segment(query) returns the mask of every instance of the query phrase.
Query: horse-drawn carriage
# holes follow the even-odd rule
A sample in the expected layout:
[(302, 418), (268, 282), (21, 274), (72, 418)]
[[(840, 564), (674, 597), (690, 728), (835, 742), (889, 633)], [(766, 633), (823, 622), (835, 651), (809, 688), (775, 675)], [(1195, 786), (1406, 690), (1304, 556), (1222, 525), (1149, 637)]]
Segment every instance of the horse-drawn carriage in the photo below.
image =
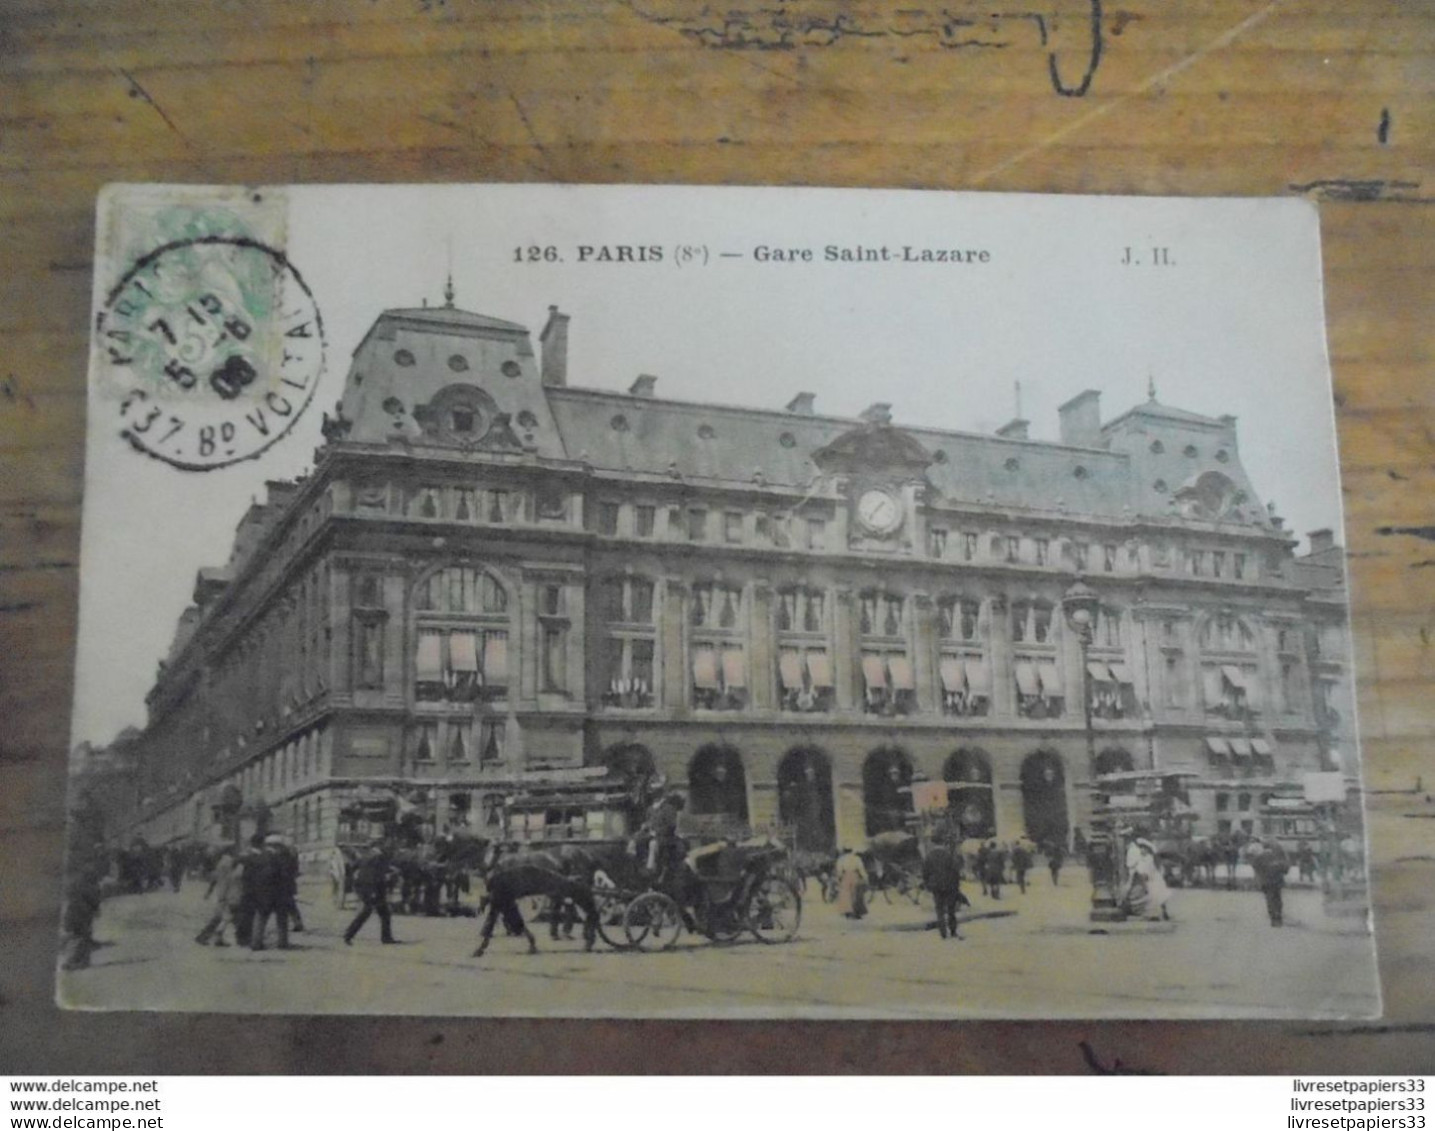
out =
[[(720, 840), (688, 852), (678, 875), (630, 900), (623, 909), (621, 940), (604, 927), (601, 907), (599, 931), (610, 944), (624, 948), (659, 950), (672, 948), (685, 928), (717, 942), (731, 942), (747, 932), (762, 943), (787, 943), (797, 934), (801, 919), (801, 894), (787, 873), (789, 866), (787, 850), (781, 845), (764, 837), (738, 842)], [(620, 897), (615, 893), (608, 898), (609, 907)]]

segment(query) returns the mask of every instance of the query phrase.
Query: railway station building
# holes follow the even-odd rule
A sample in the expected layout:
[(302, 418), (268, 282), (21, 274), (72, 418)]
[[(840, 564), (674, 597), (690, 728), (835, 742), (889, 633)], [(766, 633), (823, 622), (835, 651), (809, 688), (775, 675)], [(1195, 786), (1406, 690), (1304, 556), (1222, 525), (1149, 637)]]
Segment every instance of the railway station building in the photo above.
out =
[[(968, 835), (1064, 841), (1089, 821), (1093, 775), (1122, 769), (1184, 771), (1201, 833), (1255, 828), (1264, 803), (1319, 770), (1356, 774), (1343, 556), (1329, 532), (1314, 532), (1304, 554), (1243, 470), (1234, 418), (1197, 415), (1154, 398), (1104, 419), (1098, 391), (1078, 391), (1060, 410), (1058, 441), (1032, 439), (1020, 418), (989, 435), (909, 425), (882, 402), (853, 419), (824, 415), (813, 394), (794, 389), (784, 408), (737, 407), (662, 399), (654, 376), (638, 375), (625, 393), (570, 385), (569, 316), (552, 307), (536, 341), (527, 327), (449, 306), (384, 311), (360, 344), (309, 475), (275, 483), (239, 522), (229, 561), (202, 570), (148, 700), (148, 725), (126, 739), (137, 769), (130, 828), (156, 844), (178, 837), (213, 839), (223, 805), (262, 803), (310, 859), (329, 849), (346, 805), (391, 792), (424, 809), (435, 828), (464, 824), (480, 835), (506, 836), (508, 798), (622, 779), (648, 767), (689, 797), (689, 812), (780, 831), (805, 849), (830, 850), (904, 824), (917, 782), (941, 782)], [(532, 838), (613, 835), (603, 812), (558, 802), (525, 810)], [(1085, 641), (1062, 603), (1079, 580), (1100, 605)]]

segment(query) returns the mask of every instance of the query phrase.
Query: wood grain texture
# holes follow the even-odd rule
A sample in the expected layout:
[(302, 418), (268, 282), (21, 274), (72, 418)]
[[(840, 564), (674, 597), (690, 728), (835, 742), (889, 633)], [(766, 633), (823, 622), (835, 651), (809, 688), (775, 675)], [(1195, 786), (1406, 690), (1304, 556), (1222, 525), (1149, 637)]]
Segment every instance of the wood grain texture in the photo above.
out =
[(0, 1072), (697, 1071), (1087, 1071), (1079, 1041), (1105, 1059), (1162, 1071), (1428, 1071), (1435, 1024), (1435, 867), (1412, 859), (1399, 799), (1383, 802), (1372, 827), (1386, 1022), (1363, 1026), (1164, 1024), (728, 1024), (497, 1022), (63, 1015), (53, 1008), (51, 980), (76, 600), (86, 346), (94, 195), (106, 181), (527, 181), (849, 185), (1064, 192), (1308, 195), (1322, 202), (1329, 325), (1344, 473), (1368, 785), (1386, 790), (1435, 779), (1435, 544), (1430, 501), (1435, 480), (1435, 319), (1435, 7), (1403, 0), (1170, 0), (895, 3), (610, 0), (514, 3), (509, 0), (206, 0), (0, 0), (0, 376), (0, 882), (8, 960), (1, 971)]

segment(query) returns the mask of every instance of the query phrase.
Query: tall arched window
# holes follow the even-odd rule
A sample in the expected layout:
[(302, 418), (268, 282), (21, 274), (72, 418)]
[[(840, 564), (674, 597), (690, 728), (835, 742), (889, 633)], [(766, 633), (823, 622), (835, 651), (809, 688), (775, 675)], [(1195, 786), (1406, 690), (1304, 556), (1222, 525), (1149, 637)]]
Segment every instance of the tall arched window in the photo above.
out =
[(1200, 624), (1198, 634), (1201, 651), (1201, 672), (1204, 704), (1206, 713), (1230, 719), (1248, 720), (1261, 711), (1262, 700), (1255, 632), (1245, 620), (1228, 611), (1218, 611), (1207, 616)]
[(866, 713), (880, 715), (906, 715), (915, 709), (915, 683), (908, 630), (905, 599), (900, 595), (880, 589), (868, 589), (859, 594), (859, 627), (861, 639), (861, 664), (864, 686), (863, 706)]
[(913, 765), (906, 753), (897, 747), (885, 746), (872, 751), (863, 763), (863, 792), (865, 829), (868, 836), (905, 829), (907, 815), (914, 811), (913, 796), (910, 788), (913, 776)]
[(820, 712), (832, 709), (833, 683), (830, 659), (826, 594), (823, 590), (803, 585), (786, 585), (777, 591), (776, 620), (777, 624), (779, 703), (783, 711)]
[(649, 578), (633, 575), (607, 577), (600, 581), (597, 596), (598, 613), (603, 626), (602, 670), (599, 676), (600, 700), (604, 706), (616, 708), (649, 708), (655, 702), (655, 586)]
[(453, 566), (436, 570), (418, 584), (414, 601), (416, 625), (415, 652), (415, 693), (419, 701), (466, 701), (506, 698), (510, 668), (508, 650), (509, 633), (508, 592), (491, 573), (475, 567)]

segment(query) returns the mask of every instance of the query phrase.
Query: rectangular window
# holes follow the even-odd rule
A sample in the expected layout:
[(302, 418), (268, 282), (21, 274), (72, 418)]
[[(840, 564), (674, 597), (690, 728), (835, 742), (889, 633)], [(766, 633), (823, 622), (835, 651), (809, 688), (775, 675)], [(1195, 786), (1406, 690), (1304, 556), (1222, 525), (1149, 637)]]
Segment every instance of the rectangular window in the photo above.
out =
[(455, 722), (449, 725), (449, 739), (447, 753), (447, 763), (452, 764), (461, 764), (469, 762), (469, 742), (466, 724)]
[(616, 535), (618, 531), (619, 513), (619, 504), (614, 502), (600, 501), (597, 505), (595, 519), (595, 528), (598, 533), (609, 536)]
[(1212, 575), (1217, 578), (1224, 577), (1226, 570), (1226, 553), (1222, 551), (1212, 551)]
[(1017, 563), (1020, 558), (1020, 539), (1016, 536), (1007, 536), (1005, 539), (1005, 560), (1009, 563)]
[(1117, 564), (1117, 546), (1114, 544), (1103, 544), (1103, 563), (1105, 572), (1115, 572)]
[(743, 541), (743, 521), (744, 517), (742, 513), (729, 511), (724, 513), (724, 540), (730, 543), (737, 543)]
[(1236, 579), (1244, 579), (1246, 572), (1247, 555), (1243, 553), (1235, 553), (1233, 556), (1233, 574)]
[(807, 538), (809, 550), (818, 551), (826, 550), (826, 524), (823, 519), (807, 519)]
[(754, 527), (756, 540), (762, 543), (770, 543), (772, 539), (772, 521), (769, 515), (759, 512), (755, 517)]
[(543, 487), (538, 490), (536, 498), (536, 511), (539, 518), (561, 520), (567, 518), (567, 494), (560, 489), (549, 487)]
[(1048, 564), (1049, 552), (1049, 540), (1045, 538), (1039, 538), (1034, 541), (1035, 563), (1040, 566), (1044, 566)]
[(1179, 707), (1183, 705), (1180, 677), (1179, 657), (1168, 654), (1165, 658), (1164, 682), (1165, 704), (1169, 707)]
[(934, 527), (929, 530), (928, 537), (929, 547), (929, 556), (939, 559), (945, 557), (948, 537), (948, 531), (944, 528)]
[(1222, 813), (1229, 811), (1230, 805), (1230, 794), (1222, 792), (1218, 792), (1215, 796), (1215, 812)]
[(654, 505), (640, 504), (635, 507), (635, 535), (640, 538), (650, 538), (654, 535), (656, 509)]
[(542, 589), (541, 610), (544, 615), (554, 616), (561, 615), (563, 611), (563, 588), (558, 585), (545, 585)]
[(1073, 542), (1071, 547), (1074, 563), (1077, 570), (1084, 571), (1088, 568), (1089, 552), (1088, 544), (1083, 542)]
[(384, 622), (383, 616), (366, 616), (360, 615), (355, 617), (354, 625), (355, 635), (355, 682), (358, 687), (368, 689), (382, 688), (383, 684)]
[(487, 521), (494, 523), (502, 523), (507, 521), (509, 506), (509, 492), (500, 488), (487, 492), (488, 502)]
[(545, 691), (554, 692), (562, 692), (566, 690), (566, 631), (563, 627), (555, 625), (544, 625), (542, 631), (542, 661), (543, 685)]
[(700, 508), (692, 508), (687, 513), (687, 532), (689, 540), (696, 542), (705, 541), (707, 534), (707, 510)]
[(1190, 573), (1194, 576), (1204, 576), (1206, 569), (1205, 552), (1198, 550), (1192, 550), (1189, 555), (1188, 561)]
[(416, 728), (414, 752), (414, 760), (418, 762), (431, 762), (436, 759), (438, 746), (438, 727), (436, 723), (422, 723)]
[(973, 532), (963, 532), (962, 537), (962, 552), (963, 560), (968, 561), (976, 560), (978, 549), (978, 535)]
[(674, 539), (684, 538), (686, 530), (684, 512), (680, 507), (673, 507), (668, 509), (667, 526), (667, 537)]
[(477, 516), (477, 508), (476, 493), (471, 489), (459, 489), (455, 491), (454, 512), (455, 521), (469, 522), (474, 520)]

